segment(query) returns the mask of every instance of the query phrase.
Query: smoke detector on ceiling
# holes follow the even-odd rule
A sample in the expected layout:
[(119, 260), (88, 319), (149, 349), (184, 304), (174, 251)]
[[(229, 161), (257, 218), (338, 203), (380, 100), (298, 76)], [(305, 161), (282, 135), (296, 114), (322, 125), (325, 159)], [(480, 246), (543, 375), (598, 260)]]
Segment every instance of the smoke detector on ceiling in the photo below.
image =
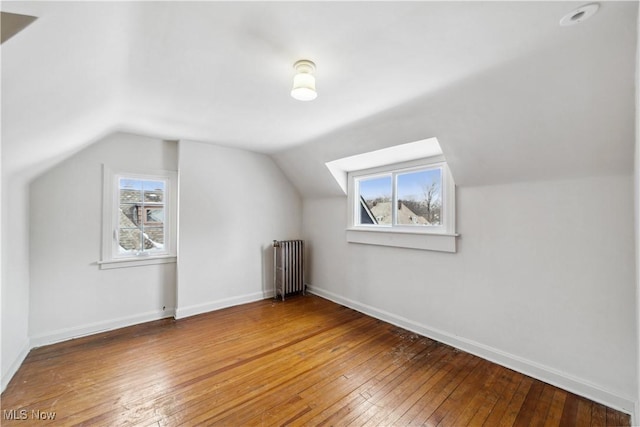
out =
[(577, 24), (584, 21), (588, 19), (592, 16), (598, 11), (599, 7), (599, 3), (592, 3), (580, 7), (565, 15), (560, 21), (560, 26), (568, 26)]

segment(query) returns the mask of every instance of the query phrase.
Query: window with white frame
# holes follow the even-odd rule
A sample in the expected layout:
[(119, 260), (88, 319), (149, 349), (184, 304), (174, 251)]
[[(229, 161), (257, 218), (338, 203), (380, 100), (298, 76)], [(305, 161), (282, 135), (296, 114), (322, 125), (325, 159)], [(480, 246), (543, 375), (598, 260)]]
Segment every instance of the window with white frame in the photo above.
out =
[(442, 227), (442, 167), (430, 167), (388, 172), (380, 174), (366, 175), (354, 178), (358, 202), (356, 207), (361, 215), (355, 215), (355, 225), (380, 226), (403, 226), (435, 229)]
[[(350, 172), (348, 176), (349, 220), (347, 239), (351, 242), (448, 251), (455, 252), (455, 185), (446, 162), (439, 155), (437, 158), (417, 160)], [(410, 235), (421, 235), (424, 237), (414, 237)]]
[(103, 242), (101, 268), (111, 268), (171, 262), (175, 262), (176, 250), (176, 234), (175, 230), (176, 204), (175, 189), (176, 173), (171, 171), (147, 172), (136, 172), (111, 170), (105, 166), (104, 187)]

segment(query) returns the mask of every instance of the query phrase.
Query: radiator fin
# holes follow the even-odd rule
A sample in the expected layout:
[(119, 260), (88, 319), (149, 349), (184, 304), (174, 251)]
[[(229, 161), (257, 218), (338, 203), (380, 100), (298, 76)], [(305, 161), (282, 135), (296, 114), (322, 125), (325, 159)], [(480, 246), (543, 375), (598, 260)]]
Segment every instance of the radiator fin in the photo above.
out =
[(286, 295), (297, 293), (304, 293), (305, 289), (304, 282), (304, 240), (292, 240), (278, 241), (274, 240), (273, 244), (274, 252), (274, 298), (277, 298), (279, 294), (284, 302)]

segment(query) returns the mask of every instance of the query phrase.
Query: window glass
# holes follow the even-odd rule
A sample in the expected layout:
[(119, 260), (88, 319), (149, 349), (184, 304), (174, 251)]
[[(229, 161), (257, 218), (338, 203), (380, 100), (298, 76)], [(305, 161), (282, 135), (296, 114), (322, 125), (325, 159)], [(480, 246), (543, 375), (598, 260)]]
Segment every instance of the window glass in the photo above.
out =
[(142, 202), (142, 192), (141, 181), (132, 179), (120, 178), (119, 181), (120, 203), (131, 203)]
[(160, 223), (160, 224), (164, 222), (164, 207), (147, 207), (145, 211), (146, 216), (144, 221), (148, 224), (151, 223)]
[(366, 225), (364, 224), (392, 225), (392, 214), (391, 210), (392, 198), (392, 175), (386, 175), (368, 178), (363, 178), (358, 180), (358, 195), (361, 206), (359, 218), (359, 224)]
[[(455, 184), (452, 174), (442, 156), (433, 156), (427, 158), (417, 159), (348, 171), (347, 178), (347, 193), (349, 205), (346, 235), (347, 241), (353, 243), (449, 252), (456, 252), (455, 207)], [(377, 162), (382, 160), (376, 156)]]
[(440, 168), (416, 171), (397, 174), (397, 203), (396, 224), (401, 225), (432, 226), (441, 226), (442, 196), (442, 174)]
[(131, 255), (164, 251), (164, 241), (165, 229), (164, 218), (165, 182), (163, 181), (125, 178), (119, 178), (118, 183), (120, 197), (118, 228), (118, 253), (122, 255), (133, 254)]

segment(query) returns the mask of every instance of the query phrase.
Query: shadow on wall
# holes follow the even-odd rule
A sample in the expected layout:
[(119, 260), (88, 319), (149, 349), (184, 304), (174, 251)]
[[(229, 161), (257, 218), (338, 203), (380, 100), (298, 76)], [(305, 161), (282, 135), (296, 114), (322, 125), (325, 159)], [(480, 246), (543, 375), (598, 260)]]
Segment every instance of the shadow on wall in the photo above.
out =
[(265, 298), (269, 297), (273, 297), (274, 293), (274, 250), (272, 244), (262, 246), (261, 252), (262, 266), (262, 291)]
[(304, 269), (303, 276), (305, 289), (311, 286), (310, 279), (313, 273), (312, 269), (312, 265), (310, 261), (313, 255), (313, 245), (309, 240), (305, 240), (304, 243)]

